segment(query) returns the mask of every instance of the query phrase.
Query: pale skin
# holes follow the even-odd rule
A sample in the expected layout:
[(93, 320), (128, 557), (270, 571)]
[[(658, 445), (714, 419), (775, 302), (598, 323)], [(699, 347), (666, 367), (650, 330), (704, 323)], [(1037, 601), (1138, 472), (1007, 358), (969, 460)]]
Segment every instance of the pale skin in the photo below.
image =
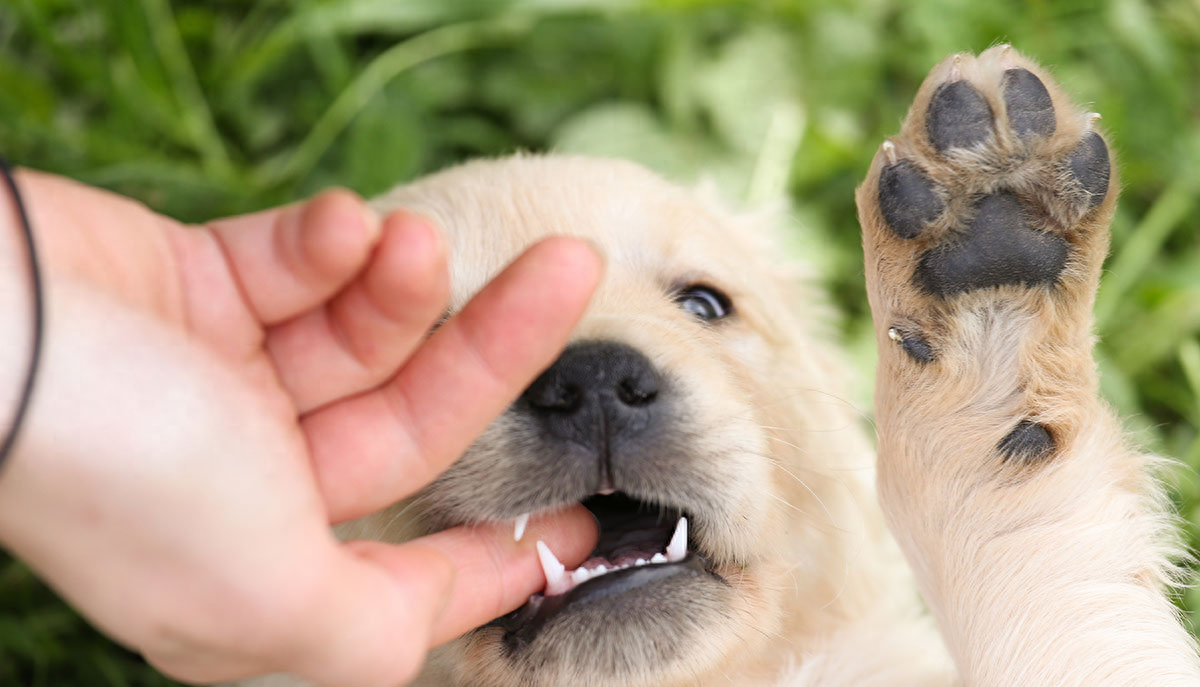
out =
[[(418, 490), (443, 471), (561, 350), (601, 276), (602, 262), (588, 245), (556, 237), (535, 245), (430, 337), (427, 331), (442, 315), (448, 288), (445, 247), (428, 221), (401, 211), (379, 219), (349, 191), (328, 191), (302, 204), (193, 227), (183, 226), (125, 198), (46, 174), (22, 170), (17, 177), (30, 208), (47, 282), (48, 315), (42, 373), (18, 445), (0, 475), (0, 544), (27, 563), (95, 625), (172, 677), (191, 682), (216, 682), (286, 671), (319, 683), (363, 687), (403, 683), (416, 674), (427, 650), (516, 607), (544, 585), (533, 542), (543, 539), (568, 566), (581, 562), (595, 543), (595, 523), (580, 506), (532, 522), (522, 542), (513, 542), (511, 524), (452, 529), (402, 545), (336, 541), (328, 525), (370, 513)], [(0, 428), (6, 428), (25, 367), (29, 293), (11, 199), (0, 197), (0, 330), (10, 334), (0, 353)]]

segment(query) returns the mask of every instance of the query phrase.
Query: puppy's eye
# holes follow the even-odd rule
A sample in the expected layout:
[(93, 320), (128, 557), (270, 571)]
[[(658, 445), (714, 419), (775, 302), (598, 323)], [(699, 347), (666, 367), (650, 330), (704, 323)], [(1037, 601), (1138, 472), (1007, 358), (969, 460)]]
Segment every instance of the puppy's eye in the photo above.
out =
[(714, 321), (722, 319), (732, 314), (732, 305), (728, 297), (717, 289), (703, 285), (691, 285), (680, 290), (675, 296), (675, 302), (684, 310), (705, 321)]

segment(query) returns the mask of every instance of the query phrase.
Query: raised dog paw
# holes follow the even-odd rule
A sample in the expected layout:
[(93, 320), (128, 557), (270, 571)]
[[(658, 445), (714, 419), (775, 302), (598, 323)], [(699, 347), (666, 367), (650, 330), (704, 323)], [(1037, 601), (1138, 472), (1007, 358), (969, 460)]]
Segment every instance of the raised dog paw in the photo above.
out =
[(1078, 110), (1041, 68), (1008, 46), (997, 46), (977, 56), (954, 55), (935, 67), (920, 89), (899, 134), (883, 143), (858, 194), (869, 293), (881, 344), (881, 374), (896, 377), (887, 381), (890, 397), (879, 402), (932, 403), (937, 399), (912, 397), (913, 390), (962, 396), (961, 403), (1002, 403), (1015, 407), (992, 453), (1010, 462), (1030, 463), (1052, 455), (1063, 434), (1074, 431), (1063, 407), (1063, 393), (1090, 392), (1090, 309), (1107, 243), (1106, 228), (1114, 206), (1117, 185), (1105, 139), (1095, 128), (1099, 116)]
[(857, 196), (864, 239), (865, 271), (879, 349), (875, 399), (880, 503), (960, 672), (961, 684), (995, 686), (1200, 684), (1195, 647), (1162, 590), (1172, 573), (1164, 553), (1171, 550), (1169, 519), (1160, 508), (1165, 501), (1150, 473), (1157, 462), (1130, 449), (1117, 418), (1099, 397), (1090, 318), (1118, 188), (1108, 146), (1093, 116), (1072, 105), (1044, 70), (1004, 45), (975, 56), (959, 55), (940, 63), (924, 82), (898, 136), (883, 143)]

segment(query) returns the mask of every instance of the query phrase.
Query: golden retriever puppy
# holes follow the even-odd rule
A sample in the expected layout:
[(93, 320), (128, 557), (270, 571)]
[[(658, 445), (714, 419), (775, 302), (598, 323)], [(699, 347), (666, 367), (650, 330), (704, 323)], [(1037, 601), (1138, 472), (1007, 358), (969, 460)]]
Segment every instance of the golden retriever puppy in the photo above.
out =
[[(767, 219), (735, 215), (628, 162), (555, 156), (527, 156), (469, 163), (398, 189), (377, 201), (380, 210), (403, 207), (432, 218), (449, 237), (454, 310), (530, 243), (551, 233), (586, 237), (607, 256), (607, 276), (567, 349), (444, 475), (413, 499), (346, 527), (343, 535), (399, 541), (455, 524), (512, 520), (516, 537), (527, 514), (580, 501), (596, 515), (602, 534), (589, 561), (565, 571), (549, 549), (540, 550), (548, 586), (524, 606), (434, 652), (417, 683), (468, 687), (540, 687), (972, 685), (1200, 685), (1196, 652), (1163, 590), (1171, 581), (1172, 531), (1147, 459), (1127, 448), (1112, 414), (1097, 397), (1089, 316), (1118, 187), (1104, 140), (1041, 69), (1004, 46), (978, 56), (958, 55), (937, 66), (922, 87), (900, 134), (883, 145), (858, 193), (870, 297), (881, 347), (877, 394), (879, 499), (875, 487), (875, 457), (861, 416), (844, 398), (850, 372), (833, 345), (826, 300), (780, 259)], [(931, 614), (918, 610), (918, 587)]]

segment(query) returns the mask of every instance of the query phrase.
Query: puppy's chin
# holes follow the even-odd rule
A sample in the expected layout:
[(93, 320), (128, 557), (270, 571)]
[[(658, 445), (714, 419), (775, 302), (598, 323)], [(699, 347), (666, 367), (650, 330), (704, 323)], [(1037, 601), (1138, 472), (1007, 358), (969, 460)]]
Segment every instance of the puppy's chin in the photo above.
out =
[(459, 684), (539, 686), (574, 685), (593, 687), (639, 687), (645, 685), (671, 685), (707, 674), (726, 660), (734, 637), (730, 617), (746, 604), (726, 575), (735, 581), (746, 572), (739, 566), (713, 572), (702, 559), (693, 554), (681, 563), (633, 568), (591, 581), (559, 597), (535, 598), (523, 608), (471, 633), (466, 639), (456, 669)]
[[(737, 550), (720, 534), (735, 517), (719, 509), (706, 509), (698, 502), (671, 502), (615, 489), (610, 493), (592, 494), (579, 502), (595, 516), (600, 535), (589, 559), (574, 570), (564, 570), (553, 560), (546, 571), (547, 589), (533, 595), (520, 608), (467, 635), (453, 649), (458, 657), (447, 662), (451, 673), (429, 678), (424, 684), (441, 684), (538, 687), (556, 685), (606, 687), (694, 683), (698, 675), (710, 675), (752, 646), (755, 640), (766, 637), (774, 620), (761, 610), (780, 606), (772, 599), (765, 599), (758, 573), (772, 569), (769, 563), (712, 552)], [(753, 543), (767, 549), (768, 528), (759, 527)], [(550, 553), (542, 551), (544, 569)]]
[(501, 665), (535, 683), (547, 683), (547, 668), (558, 674), (577, 673), (589, 676), (589, 684), (619, 684), (660, 683), (662, 675), (678, 672), (681, 658), (695, 659), (693, 648), (709, 641), (733, 601), (733, 591), (721, 577), (709, 571), (702, 560), (694, 554), (681, 563), (633, 568), (590, 581), (564, 595), (533, 600), (521, 609), (478, 631), (470, 641), (481, 646), (499, 642), (503, 653)]

